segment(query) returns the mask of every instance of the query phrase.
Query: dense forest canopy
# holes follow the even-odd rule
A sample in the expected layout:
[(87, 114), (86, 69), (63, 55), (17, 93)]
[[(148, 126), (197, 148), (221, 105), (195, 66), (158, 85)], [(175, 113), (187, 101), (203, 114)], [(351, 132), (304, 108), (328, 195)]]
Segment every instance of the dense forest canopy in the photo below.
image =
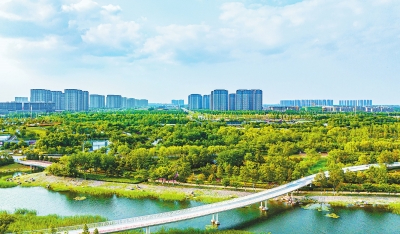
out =
[[(400, 124), (398, 117), (394, 114), (389, 115), (360, 113), (334, 114), (245, 112), (204, 112), (188, 113), (178, 111), (135, 111), (72, 113), (57, 114), (35, 118), (18, 118), (0, 119), (0, 130), (17, 135), (20, 139), (37, 138), (35, 148), (22, 144), (6, 145), (2, 148), (22, 149), (29, 158), (40, 158), (44, 154), (60, 154), (67, 155), (48, 170), (54, 174), (68, 176), (78, 176), (83, 173), (104, 173), (114, 176), (130, 176), (145, 179), (167, 178), (200, 183), (220, 181), (225, 184), (236, 184), (240, 182), (263, 183), (283, 183), (326, 168), (334, 170), (342, 166), (373, 163), (390, 163), (399, 160), (400, 150), (400, 142), (399, 138)], [(392, 173), (386, 173), (384, 177), (378, 181), (373, 177), (368, 177), (366, 171), (358, 182), (379, 183), (396, 183), (400, 180)], [(104, 139), (112, 142), (108, 147), (89, 153), (91, 146), (90, 141)], [(350, 179), (340, 175), (339, 183), (331, 183), (335, 188), (343, 182), (356, 182), (354, 178)]]

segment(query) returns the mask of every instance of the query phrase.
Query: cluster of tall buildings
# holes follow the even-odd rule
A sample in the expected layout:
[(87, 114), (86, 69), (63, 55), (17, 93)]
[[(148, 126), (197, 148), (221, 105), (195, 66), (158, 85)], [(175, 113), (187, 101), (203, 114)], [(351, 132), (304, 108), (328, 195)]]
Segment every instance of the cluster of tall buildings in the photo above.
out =
[(105, 108), (112, 109), (124, 109), (142, 107), (148, 107), (148, 100), (144, 99), (127, 98), (120, 95), (106, 95), (108, 96), (93, 94), (89, 95), (89, 92), (77, 89), (65, 89), (64, 92), (60, 91), (55, 91), (44, 89), (31, 89), (30, 94), (30, 99), (28, 102), (28, 97), (15, 97), (15, 102), (0, 102), (0, 112), (29, 111), (40, 111), (44, 112), (65, 111), (87, 111), (90, 109), (101, 109)]
[(60, 91), (53, 91), (45, 89), (31, 89), (30, 98), (30, 103), (54, 103), (54, 109), (60, 111), (60, 110), (73, 111), (85, 111), (89, 110), (89, 92), (77, 89), (65, 89), (64, 92)]
[(354, 106), (359, 107), (372, 106), (372, 100), (339, 100), (339, 106), (350, 106), (348, 107)]
[(240, 89), (235, 92), (237, 93), (231, 93), (229, 94), (228, 90), (222, 89), (217, 89), (212, 91), (210, 95), (192, 94), (188, 95), (188, 106), (189, 110), (200, 110), (198, 109), (211, 110), (225, 111), (232, 110), (262, 110), (263, 93), (262, 90), (256, 89), (249, 90), (245, 89)]
[[(323, 106), (334, 106), (334, 104), (333, 100), (327, 99), (316, 99), (314, 100), (281, 100), (280, 102), (280, 106), (285, 106), (302, 107)], [(372, 106), (372, 100), (339, 100), (339, 106), (358, 107)]]
[(321, 106), (332, 106), (333, 104), (333, 100), (322, 99), (316, 100), (281, 100), (280, 103), (281, 106), (293, 106), (302, 107)]
[(180, 99), (178, 100), (173, 100), (172, 99), (171, 104), (175, 106), (181, 106), (179, 107), (184, 106), (184, 100)]
[(146, 99), (140, 99), (130, 98), (124, 97), (120, 95), (113, 95), (113, 94), (105, 96), (106, 95), (91, 94), (90, 97), (90, 108), (93, 109), (102, 109), (106, 108), (111, 109), (127, 109), (141, 107), (147, 107), (148, 105), (148, 100)]

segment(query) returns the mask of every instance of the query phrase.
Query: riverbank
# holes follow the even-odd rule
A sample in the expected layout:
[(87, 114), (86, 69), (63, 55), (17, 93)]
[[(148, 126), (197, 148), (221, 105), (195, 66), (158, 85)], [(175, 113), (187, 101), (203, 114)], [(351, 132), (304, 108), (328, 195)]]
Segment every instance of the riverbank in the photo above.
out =
[(245, 196), (250, 194), (249, 192), (225, 190), (206, 188), (194, 188), (182, 187), (170, 185), (166, 186), (146, 184), (133, 184), (87, 180), (79, 178), (58, 177), (56, 176), (48, 175), (44, 172), (39, 173), (24, 175), (14, 179), (14, 182), (19, 182), (21, 186), (29, 187), (36, 186), (41, 186), (56, 191), (69, 191), (82, 194), (111, 196), (114, 195), (130, 198), (149, 198), (173, 201), (194, 200), (206, 203), (213, 203), (237, 197)]
[(395, 203), (400, 203), (400, 197), (396, 196), (398, 197), (392, 196), (394, 197), (386, 196), (307, 196), (308, 198), (313, 200), (319, 203), (344, 204), (350, 204), (371, 205), (387, 205)]
[[(78, 178), (60, 177), (46, 174), (45, 172), (25, 175), (15, 178), (13, 182), (19, 182), (21, 186), (27, 187), (38, 186), (44, 187), (56, 191), (69, 191), (82, 194), (111, 196), (114, 195), (130, 198), (148, 198), (172, 201), (194, 200), (206, 203), (212, 203), (248, 195), (254, 193), (254, 191), (249, 192), (229, 189), (223, 187), (209, 186), (190, 186), (190, 184), (182, 184), (178, 185), (168, 184), (163, 185), (159, 184), (154, 185), (150, 184), (135, 184), (89, 180)], [(309, 192), (301, 191), (295, 194), (299, 201), (305, 198), (313, 200), (316, 202), (322, 202), (336, 204), (355, 204), (362, 201), (366, 204), (379, 205), (400, 204), (400, 198), (398, 194), (378, 193), (354, 193), (350, 192), (332, 193)]]

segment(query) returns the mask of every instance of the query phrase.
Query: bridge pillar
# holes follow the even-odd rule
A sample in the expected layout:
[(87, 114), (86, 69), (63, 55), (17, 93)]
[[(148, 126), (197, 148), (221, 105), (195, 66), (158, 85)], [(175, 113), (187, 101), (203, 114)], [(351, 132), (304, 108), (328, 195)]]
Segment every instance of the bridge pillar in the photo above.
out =
[(217, 212), (216, 217), (216, 219), (214, 223), (216, 225), (220, 225), (218, 214)]
[(268, 201), (267, 199), (266, 201), (264, 201), (265, 206), (264, 204), (263, 206), (263, 202), (260, 202), (260, 206), (259, 209), (263, 211), (267, 211), (268, 209), (268, 203), (267, 205)]
[(150, 227), (146, 227), (145, 230), (146, 230), (145, 233), (147, 234), (151, 234)]
[(214, 224), (215, 222), (215, 215), (213, 214), (212, 216), (211, 223)]

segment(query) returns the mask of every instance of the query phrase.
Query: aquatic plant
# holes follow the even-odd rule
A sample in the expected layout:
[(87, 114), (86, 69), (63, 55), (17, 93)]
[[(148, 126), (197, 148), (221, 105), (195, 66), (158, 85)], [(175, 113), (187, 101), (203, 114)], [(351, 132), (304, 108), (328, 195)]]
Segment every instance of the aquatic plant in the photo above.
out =
[(339, 215), (338, 217), (338, 215), (334, 213), (329, 213), (331, 214), (327, 214), (324, 216), (336, 219), (340, 217)]
[(7, 232), (18, 233), (16, 232), (36, 230), (51, 229), (59, 227), (77, 225), (87, 223), (91, 223), (107, 221), (107, 219), (99, 216), (91, 216), (87, 215), (83, 216), (66, 216), (64, 217), (56, 215), (38, 216), (37, 215), (35, 210), (21, 209), (16, 209), (14, 213), (10, 214), (5, 211), (0, 211), (1, 215), (9, 218), (12, 222), (8, 225)]
[(393, 213), (395, 214), (399, 214), (400, 216), (400, 203), (392, 203), (388, 205), (388, 209)]

